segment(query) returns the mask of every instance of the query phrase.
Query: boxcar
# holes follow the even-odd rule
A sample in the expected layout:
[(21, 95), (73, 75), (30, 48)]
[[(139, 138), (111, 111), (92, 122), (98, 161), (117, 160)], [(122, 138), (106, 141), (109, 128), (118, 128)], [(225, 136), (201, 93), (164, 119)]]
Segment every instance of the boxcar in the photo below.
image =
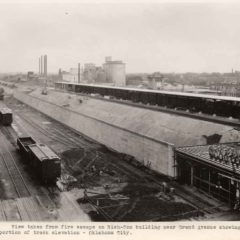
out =
[(61, 161), (59, 157), (47, 146), (43, 144), (32, 144), (34, 145), (29, 145), (29, 156), (31, 161), (30, 163), (34, 170), (38, 178), (44, 183), (51, 183), (56, 182), (57, 178), (61, 176)]
[(20, 152), (24, 158), (24, 160), (28, 162), (29, 160), (29, 146), (33, 144), (36, 144), (36, 141), (31, 137), (21, 137), (17, 138), (17, 144), (19, 148)]
[(8, 108), (2, 108), (0, 111), (0, 118), (2, 125), (11, 125), (13, 120), (12, 114), (12, 110)]

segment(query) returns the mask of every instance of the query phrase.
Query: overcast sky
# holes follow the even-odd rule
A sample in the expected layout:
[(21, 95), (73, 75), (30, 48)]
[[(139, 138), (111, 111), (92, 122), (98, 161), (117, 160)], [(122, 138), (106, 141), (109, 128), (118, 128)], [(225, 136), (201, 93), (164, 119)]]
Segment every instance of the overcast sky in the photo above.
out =
[(48, 69), (52, 72), (57, 72), (59, 68), (66, 70), (72, 67), (76, 67), (78, 62), (82, 64), (92, 62), (101, 65), (104, 61), (105, 56), (111, 56), (115, 60), (124, 60), (127, 72), (152, 72), (156, 71), (167, 72), (228, 72), (232, 69), (240, 71), (240, 4), (192, 3), (187, 4), (181, 3), (169, 4), (165, 3), (105, 4), (15, 4), (6, 4), (0, 3), (0, 72), (30, 71), (28, 70), (38, 71), (38, 56), (48, 54)]

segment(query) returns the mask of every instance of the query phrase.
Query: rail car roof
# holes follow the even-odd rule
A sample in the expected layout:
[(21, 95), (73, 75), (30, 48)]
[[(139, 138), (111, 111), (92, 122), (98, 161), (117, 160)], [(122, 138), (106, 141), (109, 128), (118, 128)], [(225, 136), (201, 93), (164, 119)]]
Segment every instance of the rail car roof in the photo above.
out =
[[(220, 168), (228, 171), (238, 173), (240, 176), (240, 170), (239, 168), (235, 168), (235, 172), (232, 165), (225, 164), (224, 162), (221, 162), (211, 159), (209, 155), (209, 146), (211, 145), (197, 145), (195, 146), (190, 146), (180, 147), (176, 148), (176, 152), (184, 154), (196, 159), (197, 160), (201, 162), (205, 162), (206, 163)], [(232, 147), (239, 148), (240, 144), (239, 142), (235, 143), (224, 143), (220, 145), (227, 145)]]
[(143, 92), (154, 93), (158, 93), (168, 95), (174, 95), (182, 97), (187, 97), (200, 98), (216, 100), (225, 101), (229, 101), (240, 102), (240, 98), (236, 97), (226, 96), (221, 96), (211, 95), (192, 93), (188, 93), (169, 91), (151, 90), (147, 89), (129, 88), (118, 87), (114, 86), (100, 85), (94, 85), (79, 83), (74, 83), (60, 82), (56, 82), (56, 84), (75, 85), (82, 86), (86, 86), (102, 88), (115, 89), (132, 91)]
[(1, 110), (0, 108), (0, 112), (3, 114), (12, 114), (12, 110), (8, 108), (2, 108)]
[(31, 137), (19, 137), (18, 139), (22, 144), (27, 145), (34, 144), (37, 142)]
[(49, 148), (49, 147), (44, 144), (33, 144), (29, 146), (29, 148), (33, 153), (34, 155), (38, 157), (38, 159), (42, 161), (50, 159), (48, 160), (55, 160), (60, 158)]

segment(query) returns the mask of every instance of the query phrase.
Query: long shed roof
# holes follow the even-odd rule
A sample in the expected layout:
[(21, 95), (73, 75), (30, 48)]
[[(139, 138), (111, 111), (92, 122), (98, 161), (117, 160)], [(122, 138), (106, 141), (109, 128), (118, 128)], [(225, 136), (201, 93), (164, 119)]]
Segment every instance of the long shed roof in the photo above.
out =
[(154, 93), (163, 94), (183, 97), (187, 97), (209, 99), (223, 101), (227, 101), (240, 102), (240, 98), (239, 97), (225, 96), (220, 96), (207, 94), (189, 93), (184, 92), (168, 91), (156, 90), (144, 89), (134, 88), (120, 87), (104, 85), (90, 84), (63, 82), (57, 82), (59, 83), (67, 85), (73, 85), (86, 86), (103, 88), (114, 89), (124, 90), (142, 92)]

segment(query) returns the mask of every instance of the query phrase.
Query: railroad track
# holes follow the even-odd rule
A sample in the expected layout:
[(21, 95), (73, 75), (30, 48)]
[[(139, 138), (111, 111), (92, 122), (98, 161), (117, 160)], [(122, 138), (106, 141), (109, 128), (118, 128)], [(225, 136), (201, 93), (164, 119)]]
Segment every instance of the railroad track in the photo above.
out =
[(21, 118), (29, 124), (36, 129), (37, 129), (44, 135), (51, 139), (61, 143), (65, 145), (79, 147), (79, 146), (82, 147), (89, 148), (90, 146), (89, 140), (87, 144), (85, 141), (86, 140), (81, 140), (78, 138), (84, 138), (80, 135), (77, 137), (73, 136), (71, 132), (71, 134), (66, 132), (67, 131), (62, 131), (56, 128), (53, 124), (47, 130), (38, 123), (32, 120), (30, 121), (27, 117), (22, 114), (19, 114)]
[(91, 143), (89, 143), (89, 140), (87, 144), (85, 140), (80, 140), (84, 138), (80, 135), (76, 136), (73, 136), (73, 134), (76, 135), (76, 133), (70, 133), (67, 131), (62, 132), (62, 131), (58, 129), (54, 126), (50, 129), (56, 133), (63, 137), (68, 137), (68, 139), (74, 143), (76, 143), (81, 146), (84, 147), (85, 147), (89, 148), (91, 145)]
[[(39, 128), (44, 132), (48, 134), (48, 138), (49, 136), (49, 132), (50, 132), (57, 138), (61, 141), (67, 137), (68, 140), (71, 144), (76, 145), (78, 144), (80, 146), (89, 148), (90, 146), (97, 147), (95, 146), (100, 144), (93, 141), (93, 140), (88, 138), (88, 137), (81, 134), (75, 130), (66, 126), (65, 127), (64, 131), (59, 130), (58, 128), (62, 128), (62, 123), (61, 125), (57, 122), (53, 122), (55, 123), (50, 125), (52, 126), (47, 130), (40, 125), (40, 124), (35, 121), (31, 119), (31, 121), (30, 122), (29, 117), (26, 117), (23, 113), (19, 113), (18, 111), (18, 115), (31, 125), (34, 125), (34, 127), (38, 127)], [(50, 120), (48, 121), (52, 121), (52, 119), (45, 115), (46, 118)], [(30, 107), (33, 111), (37, 111), (36, 110)]]
[(6, 141), (2, 132), (1, 131), (0, 138), (1, 146), (0, 155), (5, 165), (13, 184), (17, 194), (19, 198), (31, 196), (31, 193), (17, 165), (13, 156), (9, 150), (8, 149)]
[[(35, 129), (47, 137), (53, 140), (68, 146), (74, 146), (78, 147), (79, 145), (75, 142), (71, 140), (65, 138), (67, 137), (63, 134), (62, 137), (61, 137), (55, 133), (49, 130), (49, 131), (44, 128), (35, 122), (29, 120), (22, 114), (17, 114), (20, 115), (21, 120), (22, 119), (30, 125)], [(23, 125), (22, 127), (24, 128)]]
[(3, 134), (7, 136), (10, 140), (11, 143), (16, 147), (17, 147), (17, 144), (15, 138), (16, 140), (18, 136), (17, 135), (10, 126), (2, 126), (1, 129)]
[[(216, 213), (220, 211), (219, 208), (220, 208), (225, 204), (217, 205), (219, 206), (214, 206), (211, 204), (205, 201), (199, 197), (191, 194), (183, 188), (179, 189), (179, 187), (175, 187), (175, 193), (177, 195), (182, 198), (188, 202), (200, 211), (204, 212), (206, 214), (212, 214)], [(175, 186), (175, 184), (173, 185)]]

